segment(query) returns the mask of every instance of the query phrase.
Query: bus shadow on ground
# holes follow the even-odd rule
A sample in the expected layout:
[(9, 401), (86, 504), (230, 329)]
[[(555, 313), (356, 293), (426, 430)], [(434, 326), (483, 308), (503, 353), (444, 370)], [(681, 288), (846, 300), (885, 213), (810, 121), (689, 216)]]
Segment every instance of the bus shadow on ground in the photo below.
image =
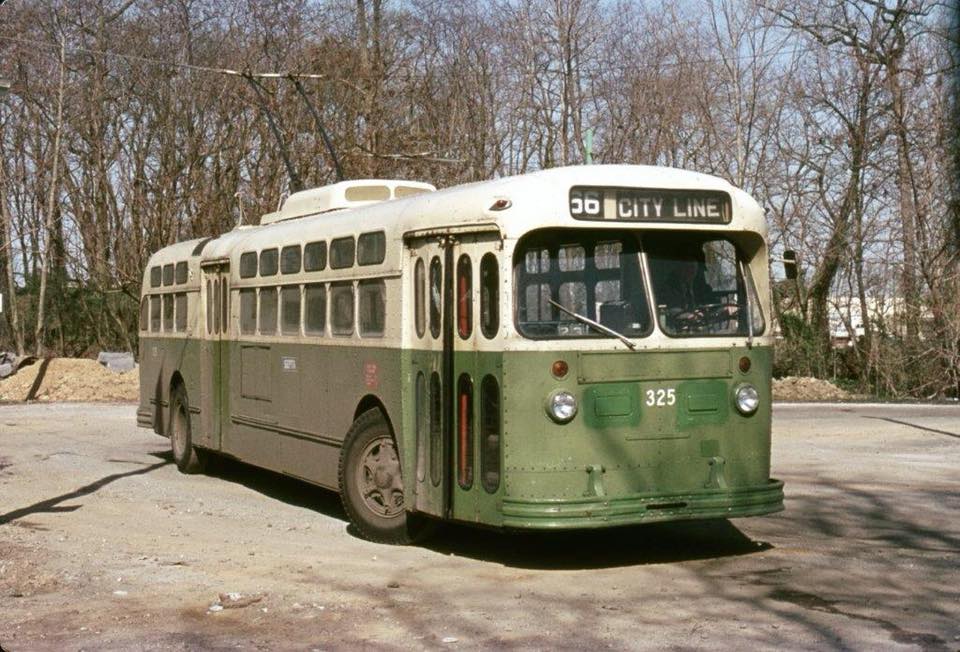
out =
[[(441, 523), (431, 537), (415, 545), (435, 552), (528, 569), (554, 570), (599, 569), (741, 556), (769, 550), (772, 546), (766, 542), (752, 540), (728, 520), (668, 522), (596, 529), (541, 532), (504, 531), (457, 523)], [(336, 492), (311, 485), (303, 481), (227, 458), (215, 456), (210, 461), (206, 474), (228, 482), (239, 484), (270, 498), (345, 522), (348, 520)], [(152, 454), (166, 461), (173, 462), (169, 450)], [(355, 528), (348, 524), (347, 533), (360, 538)]]
[[(337, 493), (288, 476), (257, 467), (229, 458), (218, 456), (211, 456), (204, 474), (229, 482), (239, 484), (263, 495), (290, 505), (312, 510), (331, 518), (346, 522), (348, 520)], [(168, 450), (151, 454), (155, 456), (173, 462), (172, 453)]]
[(705, 521), (680, 521), (597, 529), (542, 532), (497, 531), (458, 524), (444, 524), (433, 537), (422, 543), (422, 547), (444, 554), (449, 554), (502, 564), (510, 567), (541, 570), (569, 570), (611, 568), (741, 556), (771, 549), (772, 545), (766, 542), (752, 540), (729, 521), (718, 519)]

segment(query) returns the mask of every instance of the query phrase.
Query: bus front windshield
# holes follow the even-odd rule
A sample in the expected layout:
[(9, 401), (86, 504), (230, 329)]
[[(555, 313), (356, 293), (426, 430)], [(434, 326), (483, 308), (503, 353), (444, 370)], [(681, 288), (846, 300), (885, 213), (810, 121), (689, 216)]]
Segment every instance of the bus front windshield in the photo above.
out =
[[(672, 337), (750, 335), (751, 328), (744, 316), (752, 313), (752, 334), (759, 335), (764, 329), (763, 317), (747, 264), (735, 245), (725, 238), (710, 234), (686, 232), (648, 232), (639, 237), (635, 232), (572, 230), (557, 230), (532, 233), (521, 241), (514, 258), (514, 274), (517, 287), (517, 328), (523, 336), (536, 339), (611, 337), (610, 333), (589, 323), (593, 322), (628, 338), (644, 337), (653, 331), (653, 312), (660, 330)], [(654, 300), (648, 301), (641, 258), (640, 242), (648, 265)]]
[[(643, 241), (650, 271), (658, 322), (662, 331), (671, 336), (711, 336), (760, 334), (764, 328), (763, 318), (755, 288), (746, 262), (732, 242), (722, 237), (680, 233), (659, 232), (645, 235)], [(749, 311), (752, 316), (752, 330), (746, 317)]]
[(515, 257), (515, 276), (518, 287), (517, 326), (522, 335), (532, 338), (611, 337), (603, 330), (577, 319), (574, 314), (628, 337), (639, 337), (647, 334), (651, 328), (651, 316), (645, 292), (636, 239), (631, 234), (609, 231), (557, 230), (532, 234), (524, 239)]

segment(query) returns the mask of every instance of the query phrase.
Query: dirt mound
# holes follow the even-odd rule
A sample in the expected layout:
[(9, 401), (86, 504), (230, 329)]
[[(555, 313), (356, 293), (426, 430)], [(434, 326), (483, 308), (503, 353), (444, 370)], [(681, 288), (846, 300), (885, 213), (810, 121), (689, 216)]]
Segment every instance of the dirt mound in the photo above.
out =
[(827, 381), (810, 377), (787, 377), (773, 380), (773, 399), (779, 401), (825, 401), (848, 400), (854, 398), (851, 394)]
[[(55, 358), (50, 360), (35, 398), (42, 401), (137, 401), (139, 396), (139, 369), (121, 373), (112, 372), (94, 360), (66, 358)], [(41, 369), (42, 360), (22, 368), (15, 375), (0, 381), (0, 400), (11, 401), (22, 401), (26, 399)]]

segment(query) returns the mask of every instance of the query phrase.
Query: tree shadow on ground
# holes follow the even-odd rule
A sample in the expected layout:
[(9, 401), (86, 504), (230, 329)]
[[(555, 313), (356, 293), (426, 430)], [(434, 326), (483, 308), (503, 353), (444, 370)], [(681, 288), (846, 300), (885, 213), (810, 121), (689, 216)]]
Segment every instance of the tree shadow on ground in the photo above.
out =
[(10, 523), (26, 516), (38, 513), (59, 513), (72, 512), (81, 508), (83, 504), (73, 505), (60, 505), (64, 502), (94, 493), (103, 487), (122, 478), (149, 473), (169, 463), (168, 461), (163, 461), (127, 472), (108, 475), (98, 480), (80, 487), (74, 490), (0, 515), (0, 525)]

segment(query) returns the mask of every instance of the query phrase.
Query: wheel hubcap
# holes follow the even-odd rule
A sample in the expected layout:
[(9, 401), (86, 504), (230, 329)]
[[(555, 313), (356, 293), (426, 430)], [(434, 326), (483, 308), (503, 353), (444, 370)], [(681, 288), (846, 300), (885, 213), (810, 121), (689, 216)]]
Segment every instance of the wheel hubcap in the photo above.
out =
[(403, 489), (399, 461), (394, 444), (388, 435), (376, 438), (366, 446), (360, 457), (357, 479), (358, 487), (366, 508), (379, 517), (394, 518), (403, 515)]
[(184, 455), (186, 447), (186, 430), (184, 409), (183, 406), (179, 406), (175, 413), (174, 417), (172, 439), (175, 456), (181, 459)]

